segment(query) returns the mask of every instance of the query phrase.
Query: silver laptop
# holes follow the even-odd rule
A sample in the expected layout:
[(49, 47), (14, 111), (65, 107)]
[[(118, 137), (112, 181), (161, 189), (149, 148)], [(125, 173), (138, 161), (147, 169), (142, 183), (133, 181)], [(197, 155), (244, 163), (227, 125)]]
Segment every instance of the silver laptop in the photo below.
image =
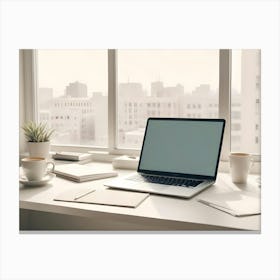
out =
[(112, 180), (104, 185), (113, 188), (144, 192), (155, 194), (189, 198), (195, 195), (213, 184), (216, 179), (223, 138), (225, 124), (225, 120), (221, 119), (194, 119), (172, 118), (149, 118), (147, 122), (137, 173), (133, 173), (128, 176)]

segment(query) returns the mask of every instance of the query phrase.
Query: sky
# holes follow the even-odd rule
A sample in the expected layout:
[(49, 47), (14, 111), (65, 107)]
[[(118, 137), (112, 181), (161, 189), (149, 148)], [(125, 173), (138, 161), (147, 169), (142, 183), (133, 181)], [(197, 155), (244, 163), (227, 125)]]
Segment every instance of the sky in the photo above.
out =
[[(218, 50), (184, 50), (180, 49), (172, 50), (161, 49), (157, 50), (151, 50), (147, 49), (141, 50), (133, 49), (135, 50), (118, 50), (118, 82), (140, 82), (143, 86), (144, 90), (150, 91), (150, 83), (156, 81), (162, 81), (165, 86), (176, 86), (178, 83), (183, 85), (186, 93), (191, 93), (195, 88), (201, 84), (210, 84), (211, 90), (217, 90), (219, 82), (218, 77), (219, 76), (218, 69), (219, 63)], [(53, 88), (54, 92), (54, 96), (59, 96), (64, 94), (65, 87), (71, 82), (78, 81), (87, 84), (89, 93), (96, 92), (107, 93), (107, 50), (88, 50), (38, 50), (38, 55), (37, 59), (38, 67), (38, 86)], [(235, 51), (233, 57), (233, 80), (232, 84), (235, 89), (240, 90), (240, 51)]]

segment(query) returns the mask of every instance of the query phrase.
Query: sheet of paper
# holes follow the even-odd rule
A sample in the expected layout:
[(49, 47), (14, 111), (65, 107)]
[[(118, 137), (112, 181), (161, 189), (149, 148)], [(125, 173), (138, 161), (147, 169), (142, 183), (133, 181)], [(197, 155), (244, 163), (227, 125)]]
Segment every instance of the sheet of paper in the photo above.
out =
[(214, 195), (199, 198), (198, 201), (207, 205), (228, 213), (235, 216), (242, 216), (259, 214), (261, 213), (260, 200), (259, 196), (255, 194), (244, 194), (240, 192), (228, 192), (230, 193), (212, 194)]
[(118, 190), (108, 189), (97, 190), (92, 187), (78, 190), (70, 190), (62, 193), (56, 196), (53, 200), (60, 201), (74, 202), (81, 203), (98, 204), (116, 206), (129, 207), (134, 208), (141, 204), (149, 195), (148, 193), (133, 192), (129, 191)]

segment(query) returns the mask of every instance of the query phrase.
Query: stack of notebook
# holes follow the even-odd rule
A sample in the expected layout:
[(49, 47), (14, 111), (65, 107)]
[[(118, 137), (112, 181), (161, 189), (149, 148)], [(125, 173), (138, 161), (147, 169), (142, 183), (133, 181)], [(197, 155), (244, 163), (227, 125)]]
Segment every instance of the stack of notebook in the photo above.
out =
[(68, 164), (56, 165), (54, 173), (55, 173), (59, 176), (76, 182), (82, 182), (94, 180), (111, 177), (117, 176), (117, 172), (116, 172), (111, 169), (107, 169), (107, 170), (102, 167), (97, 167), (93, 165), (90, 166), (86, 165), (76, 164), (72, 163), (74, 164)]

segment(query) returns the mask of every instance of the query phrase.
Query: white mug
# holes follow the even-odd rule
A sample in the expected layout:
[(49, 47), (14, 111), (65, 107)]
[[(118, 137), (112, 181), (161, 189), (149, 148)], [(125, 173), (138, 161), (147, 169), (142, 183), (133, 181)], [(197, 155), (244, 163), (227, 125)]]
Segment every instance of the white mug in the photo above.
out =
[(246, 153), (231, 153), (229, 157), (230, 166), (230, 170), (233, 184), (234, 183), (246, 183), (249, 171), (253, 163), (251, 155)]
[[(28, 157), (30, 158), (25, 158), (21, 160), (23, 170), (25, 175), (29, 181), (39, 181), (46, 175), (54, 171), (55, 166), (53, 162), (47, 162), (45, 158), (35, 157)], [(52, 165), (52, 168), (48, 168), (49, 165)]]

